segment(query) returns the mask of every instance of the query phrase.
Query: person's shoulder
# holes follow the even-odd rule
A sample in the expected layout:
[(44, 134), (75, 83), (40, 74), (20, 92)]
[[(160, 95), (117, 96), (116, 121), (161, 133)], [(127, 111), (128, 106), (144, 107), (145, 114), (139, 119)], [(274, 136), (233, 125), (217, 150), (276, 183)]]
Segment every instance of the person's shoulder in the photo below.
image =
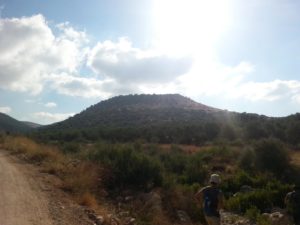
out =
[(199, 190), (199, 192), (203, 192), (208, 190), (211, 189), (211, 186), (206, 186), (202, 188)]

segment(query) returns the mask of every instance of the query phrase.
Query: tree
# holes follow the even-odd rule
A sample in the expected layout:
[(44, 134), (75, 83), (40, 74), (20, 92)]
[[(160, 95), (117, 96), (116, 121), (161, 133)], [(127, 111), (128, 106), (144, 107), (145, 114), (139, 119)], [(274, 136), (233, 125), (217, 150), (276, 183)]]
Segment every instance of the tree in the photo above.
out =
[(263, 171), (268, 171), (280, 176), (289, 168), (289, 158), (288, 153), (281, 143), (278, 141), (274, 139), (263, 139), (256, 144), (254, 148), (255, 155), (256, 159), (255, 162), (256, 168), (257, 168)]
[(295, 121), (297, 122), (290, 123), (289, 127), (287, 129), (287, 138), (290, 143), (295, 144), (295, 145), (300, 143), (300, 121)]

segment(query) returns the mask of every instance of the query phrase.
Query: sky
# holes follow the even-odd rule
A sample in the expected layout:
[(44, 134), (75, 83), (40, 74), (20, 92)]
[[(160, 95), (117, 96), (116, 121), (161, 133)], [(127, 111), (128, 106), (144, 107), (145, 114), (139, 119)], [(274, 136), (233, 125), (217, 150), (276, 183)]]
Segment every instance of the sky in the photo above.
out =
[(294, 0), (106, 0), (91, 0), (87, 1), (75, 0), (0, 0), (0, 111), (20, 120), (45, 124), (49, 124), (66, 119), (94, 104), (114, 96), (132, 94), (157, 94), (178, 93), (201, 103), (214, 107), (231, 111), (254, 113), (277, 117), (281, 117), (300, 112), (300, 1)]

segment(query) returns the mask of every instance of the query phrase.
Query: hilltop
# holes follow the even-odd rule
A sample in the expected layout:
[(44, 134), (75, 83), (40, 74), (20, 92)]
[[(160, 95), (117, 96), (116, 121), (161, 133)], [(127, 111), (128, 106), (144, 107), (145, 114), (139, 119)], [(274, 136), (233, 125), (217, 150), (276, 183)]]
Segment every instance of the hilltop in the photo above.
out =
[(71, 127), (74, 128), (91, 128), (101, 126), (117, 127), (132, 126), (139, 126), (152, 125), (175, 121), (183, 121), (191, 119), (191, 112), (200, 112), (206, 114), (213, 112), (221, 111), (220, 110), (198, 103), (190, 99), (177, 94), (168, 94), (166, 95), (136, 95), (118, 96), (98, 103), (88, 108), (82, 112), (60, 123), (56, 124), (50, 127), (63, 128)]

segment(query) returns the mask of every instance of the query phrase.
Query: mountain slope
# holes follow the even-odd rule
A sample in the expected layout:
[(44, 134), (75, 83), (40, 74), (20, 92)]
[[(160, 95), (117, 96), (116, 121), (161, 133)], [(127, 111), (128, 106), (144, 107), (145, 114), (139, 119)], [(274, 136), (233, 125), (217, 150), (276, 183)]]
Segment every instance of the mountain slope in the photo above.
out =
[(76, 139), (85, 139), (90, 140), (105, 139), (115, 141), (132, 141), (138, 139), (144, 139), (151, 142), (156, 141), (167, 143), (179, 142), (182, 143), (199, 143), (216, 137), (219, 132), (219, 127), (223, 120), (231, 117), (235, 114), (198, 103), (190, 99), (177, 94), (169, 94), (165, 95), (131, 95), (115, 97), (101, 102), (90, 107), (78, 114), (64, 121), (47, 126), (41, 128), (34, 134), (42, 139), (61, 140), (70, 141)]
[(7, 132), (18, 133), (22, 133), (30, 130), (32, 128), (26, 124), (11, 117), (3, 113), (0, 113), (0, 131)]
[(40, 128), (35, 135), (45, 140), (62, 140), (66, 141), (79, 140), (89, 140), (93, 141), (101, 139), (124, 142), (142, 139), (151, 142), (193, 144), (202, 144), (209, 141), (220, 140), (256, 140), (262, 138), (276, 138), (294, 144), (300, 143), (300, 116), (297, 114), (283, 118), (273, 118), (256, 114), (231, 112), (210, 107), (196, 102), (190, 99), (177, 94), (169, 94), (165, 95), (131, 95), (115, 97), (101, 102), (90, 107), (78, 114), (64, 121)]
[(202, 115), (220, 111), (220, 110), (198, 103), (180, 95), (176, 94), (170, 94), (166, 95), (132, 95), (115, 97), (101, 102), (88, 108), (82, 112), (62, 122), (53, 125), (50, 127), (59, 129), (72, 128), (92, 128), (101, 126), (112, 127), (121, 127), (132, 126), (139, 127), (149, 125), (156, 125), (168, 123), (176, 121), (187, 121)]
[(23, 123), (31, 128), (38, 128), (43, 126), (43, 125), (35, 123), (28, 121), (22, 121)]

